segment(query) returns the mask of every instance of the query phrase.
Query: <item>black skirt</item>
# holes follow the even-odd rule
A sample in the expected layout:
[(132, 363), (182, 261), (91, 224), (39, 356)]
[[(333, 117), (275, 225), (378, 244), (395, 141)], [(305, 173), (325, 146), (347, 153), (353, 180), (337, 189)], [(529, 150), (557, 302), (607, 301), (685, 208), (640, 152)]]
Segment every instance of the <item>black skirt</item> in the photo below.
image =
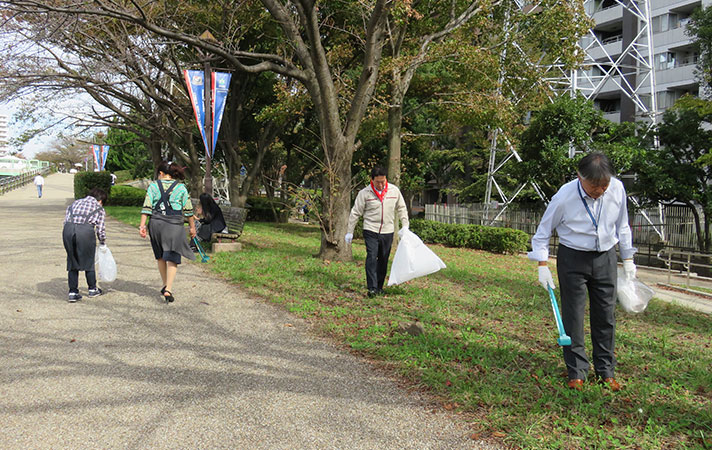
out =
[(69, 222), (64, 224), (63, 233), (63, 242), (67, 255), (67, 270), (71, 271), (75, 270), (80, 271), (95, 271), (95, 258), (96, 242), (94, 226), (90, 224), (76, 224)]
[(191, 260), (195, 260), (195, 256), (193, 252), (190, 248), (187, 240), (182, 215), (170, 215), (152, 214), (148, 228), (152, 246), (156, 259), (163, 259), (164, 252), (173, 252), (181, 255)]

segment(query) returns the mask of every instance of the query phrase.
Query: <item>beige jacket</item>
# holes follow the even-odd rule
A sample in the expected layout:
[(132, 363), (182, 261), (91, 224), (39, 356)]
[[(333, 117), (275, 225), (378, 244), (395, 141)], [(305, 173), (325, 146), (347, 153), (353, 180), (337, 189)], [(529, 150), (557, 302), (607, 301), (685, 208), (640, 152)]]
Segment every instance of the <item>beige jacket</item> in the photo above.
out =
[(394, 217), (396, 210), (402, 227), (407, 227), (409, 224), (407, 210), (404, 198), (397, 186), (388, 184), (386, 195), (382, 203), (369, 184), (358, 193), (353, 207), (350, 213), (347, 232), (352, 234), (359, 217), (363, 216), (364, 220), (363, 229), (377, 233), (385, 234), (394, 232)]

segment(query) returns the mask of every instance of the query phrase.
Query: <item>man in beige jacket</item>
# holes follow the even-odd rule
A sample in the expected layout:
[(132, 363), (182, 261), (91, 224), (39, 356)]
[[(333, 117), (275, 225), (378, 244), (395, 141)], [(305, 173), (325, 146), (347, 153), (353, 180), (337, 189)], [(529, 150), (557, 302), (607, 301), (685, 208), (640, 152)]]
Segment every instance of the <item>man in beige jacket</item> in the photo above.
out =
[(363, 233), (367, 251), (365, 266), (368, 292), (369, 297), (381, 294), (386, 275), (388, 260), (393, 240), (394, 228), (394, 218), (397, 211), (402, 228), (408, 228), (409, 224), (407, 210), (404, 198), (397, 186), (387, 184), (386, 170), (378, 165), (371, 170), (371, 183), (361, 190), (358, 194), (350, 214), (348, 224), (348, 231), (345, 237), (345, 243), (350, 244), (353, 238), (353, 232), (359, 217), (364, 216)]

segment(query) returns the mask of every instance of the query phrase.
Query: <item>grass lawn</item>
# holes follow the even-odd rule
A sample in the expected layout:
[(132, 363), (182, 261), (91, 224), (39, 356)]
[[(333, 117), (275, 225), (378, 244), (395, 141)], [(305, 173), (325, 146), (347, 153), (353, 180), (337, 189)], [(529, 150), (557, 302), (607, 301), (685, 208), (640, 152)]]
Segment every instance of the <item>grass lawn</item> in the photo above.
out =
[[(241, 242), (244, 250), (234, 253), (220, 253), (210, 258), (210, 268), (251, 293), (277, 303), (315, 324), (315, 328), (373, 359), (379, 360), (407, 379), (434, 395), (447, 410), (458, 410), (472, 423), (474, 435), (522, 448), (602, 449), (623, 448), (657, 449), (712, 448), (712, 322), (709, 316), (653, 299), (644, 314), (628, 315), (619, 310), (617, 330), (617, 376), (624, 389), (615, 394), (597, 384), (587, 384), (582, 393), (565, 389), (566, 374), (547, 293), (537, 284), (535, 265), (522, 256), (510, 256), (431, 245), (449, 267), (439, 272), (386, 290), (386, 295), (370, 299), (365, 296), (364, 242), (354, 241), (355, 263), (326, 262), (314, 257), (320, 247), (319, 229), (296, 224), (282, 225), (247, 223)], [(424, 324), (426, 334), (415, 337), (397, 331), (398, 323), (418, 319)]]
[(129, 206), (114, 206), (108, 205), (104, 207), (104, 208), (109, 215), (122, 222), (138, 227), (140, 223), (141, 213), (141, 207)]

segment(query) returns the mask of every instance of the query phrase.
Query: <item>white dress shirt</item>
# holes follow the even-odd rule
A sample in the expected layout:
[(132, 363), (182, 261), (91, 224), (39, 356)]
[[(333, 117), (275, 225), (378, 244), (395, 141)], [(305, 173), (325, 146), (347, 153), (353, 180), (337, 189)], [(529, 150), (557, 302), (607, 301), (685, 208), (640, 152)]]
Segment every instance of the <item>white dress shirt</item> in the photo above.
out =
[[(560, 243), (574, 250), (606, 252), (618, 243), (622, 260), (632, 258), (637, 249), (632, 246), (632, 235), (628, 220), (626, 192), (621, 181), (611, 177), (608, 189), (597, 200), (589, 197), (577, 179), (567, 183), (552, 198), (532, 239), (532, 251), (528, 253), (529, 260), (546, 261), (549, 255), (549, 241), (554, 229), (558, 234)], [(584, 205), (585, 201), (588, 209)]]

